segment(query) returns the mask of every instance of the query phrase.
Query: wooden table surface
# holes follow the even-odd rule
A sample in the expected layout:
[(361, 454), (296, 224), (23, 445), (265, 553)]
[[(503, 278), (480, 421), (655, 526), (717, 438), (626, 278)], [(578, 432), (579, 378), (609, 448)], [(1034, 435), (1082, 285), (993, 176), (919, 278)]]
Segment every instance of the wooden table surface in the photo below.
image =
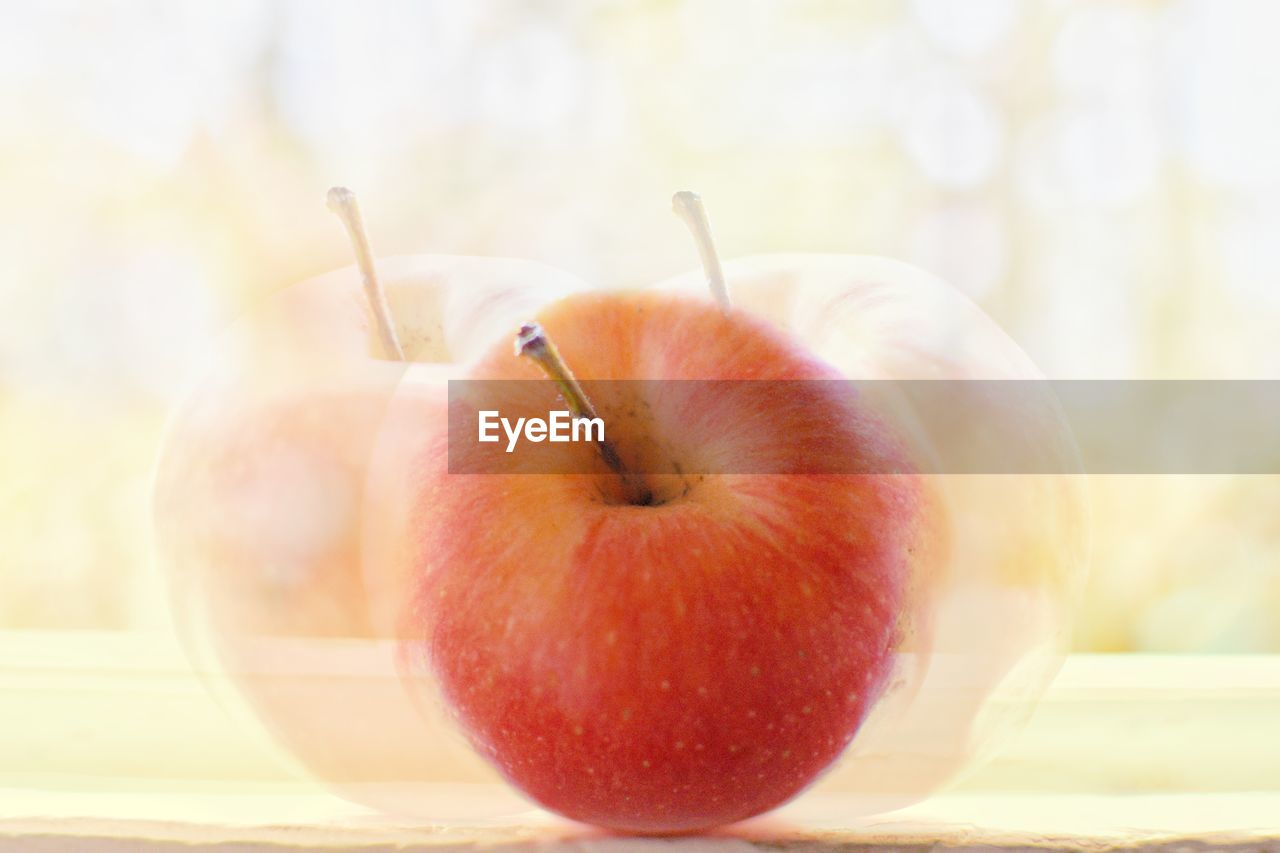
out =
[(847, 819), (840, 792), (819, 788), (772, 815), (708, 836), (670, 840), (612, 837), (532, 809), (501, 786), (439, 784), (439, 814), (457, 817), (432, 823), (391, 818), (339, 799), (297, 773), (261, 733), (248, 732), (213, 702), (169, 637), (143, 634), (53, 634), (0, 632), (0, 849), (118, 851), (175, 847), (247, 851), (297, 848), (379, 850), (529, 847), (616, 851), (656, 848), (775, 849), (1204, 849), (1208, 847), (1280, 850), (1280, 657), (1077, 656), (1069, 659), (1030, 723), (996, 758), (948, 792), (897, 812), (873, 818)]

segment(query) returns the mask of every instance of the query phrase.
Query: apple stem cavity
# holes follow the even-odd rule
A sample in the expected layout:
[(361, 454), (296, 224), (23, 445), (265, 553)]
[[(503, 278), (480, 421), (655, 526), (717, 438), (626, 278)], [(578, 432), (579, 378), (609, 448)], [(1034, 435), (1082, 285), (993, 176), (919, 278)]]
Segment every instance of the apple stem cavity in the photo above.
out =
[(349, 188), (339, 186), (331, 188), (327, 194), (327, 206), (342, 222), (348, 234), (362, 278), (363, 287), (373, 318), (384, 357), (392, 360), (403, 361), (405, 356), (394, 325), (385, 293), (377, 276), (373, 258), (356, 196)]
[(674, 194), (672, 200), (673, 211), (683, 220), (693, 236), (710, 291), (724, 313), (728, 314), (732, 309), (726, 281), (711, 232), (708, 218), (701, 197), (696, 193), (689, 191), (679, 191)]
[[(541, 326), (533, 321), (522, 325), (515, 340), (515, 355), (529, 358), (537, 364), (549, 378), (556, 383), (574, 418), (594, 419), (599, 417), (573, 373)], [(620, 478), (627, 493), (629, 503), (641, 506), (653, 505), (653, 494), (640, 479), (626, 468), (613, 445), (603, 436), (595, 442), (603, 460)]]

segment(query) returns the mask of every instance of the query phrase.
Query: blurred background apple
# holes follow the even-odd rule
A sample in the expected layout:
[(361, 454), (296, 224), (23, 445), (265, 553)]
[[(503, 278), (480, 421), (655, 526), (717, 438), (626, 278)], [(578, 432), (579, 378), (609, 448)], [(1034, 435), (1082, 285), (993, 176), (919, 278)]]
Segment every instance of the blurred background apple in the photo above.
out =
[[(858, 384), (860, 394), (908, 443), (937, 506), (940, 528), (931, 539), (934, 556), (918, 563), (902, 618), (909, 631), (899, 648), (895, 677), (846, 755), (820, 786), (860, 796), (844, 799), (846, 814), (869, 813), (921, 799), (990, 754), (1024, 723), (1070, 647), (1070, 629), (1086, 578), (1090, 530), (1088, 501), (1074, 439), (1053, 398), (1028, 384), (1000, 419), (1003, 430), (1041, 448), (1043, 463), (1034, 473), (955, 475), (944, 438), (957, 424), (961, 413), (925, 408), (907, 392), (911, 380), (1039, 380), (1044, 376), (1011, 338), (976, 305), (950, 284), (907, 264), (875, 256), (777, 255), (729, 259), (722, 265), (735, 306), (768, 318), (812, 345), (814, 352)], [(691, 293), (706, 291), (700, 270), (662, 282), (657, 287)]]
[(296, 761), (352, 799), (386, 809), (411, 809), (426, 797), (415, 784), (434, 777), (440, 764), (466, 767), (466, 752), (451, 755), (445, 727), (425, 723), (395, 672), (394, 652), (399, 613), (411, 598), (412, 565), (400, 558), (404, 507), (413, 501), (412, 483), (400, 477), (419, 444), (447, 423), (446, 381), (485, 341), (509, 329), (546, 302), (586, 286), (571, 276), (533, 262), (427, 255), (380, 261), (376, 304), (388, 304), (391, 332), (384, 339), (357, 270), (345, 269), (286, 288), (230, 328), (213, 346), (207, 368), (195, 375), (170, 420), (157, 461), (154, 498), (156, 560), (172, 591), (174, 624), (195, 665), (226, 704), (255, 714)]

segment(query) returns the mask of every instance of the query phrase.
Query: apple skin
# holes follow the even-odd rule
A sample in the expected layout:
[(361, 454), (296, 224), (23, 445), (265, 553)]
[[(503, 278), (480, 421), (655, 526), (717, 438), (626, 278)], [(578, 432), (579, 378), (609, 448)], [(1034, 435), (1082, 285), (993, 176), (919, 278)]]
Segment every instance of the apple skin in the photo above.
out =
[(176, 627), (195, 665), (231, 712), (260, 721), (292, 758), (350, 799), (384, 809), (413, 811), (429, 800), (416, 783), (439, 779), (442, 760), (468, 773), (442, 741), (441, 728), (428, 728), (396, 673), (394, 634), (410, 593), (410, 577), (400, 559), (403, 506), (412, 496), (397, 472), (434, 423), (445, 423), (447, 378), (478, 353), (477, 334), (492, 337), (549, 299), (586, 286), (572, 276), (532, 262), (443, 256), (408, 256), (380, 260), (379, 270), (410, 364), (379, 359), (356, 269), (338, 270), (282, 290), (226, 332), (170, 417), (155, 471), (153, 490), (154, 544), (158, 562), (169, 580)]
[[(660, 391), (666, 385), (638, 383), (594, 402), (622, 459), (637, 462), (658, 444), (687, 470), (712, 470), (715, 476), (646, 475), (658, 504), (631, 506), (591, 445), (563, 444), (572, 474), (449, 474), (443, 435), (424, 453), (414, 525), (421, 578), (402, 653), (408, 679), (439, 694), (476, 749), (522, 792), (564, 816), (616, 830), (653, 834), (691, 832), (741, 820), (773, 808), (809, 785), (847, 746), (889, 680), (905, 623), (900, 619), (918, 561), (931, 559), (936, 517), (918, 476), (811, 473), (814, 459), (862, 458), (909, 471), (903, 448), (873, 414), (821, 383), (812, 383), (811, 397), (744, 412), (735, 395), (687, 399)], [(544, 310), (537, 319), (580, 379), (838, 379), (840, 375), (776, 328), (737, 310), (726, 315), (708, 301), (658, 293), (572, 296)], [(538, 369), (503, 341), (469, 375), (478, 379), (539, 379)], [(540, 414), (558, 406), (548, 382)]]

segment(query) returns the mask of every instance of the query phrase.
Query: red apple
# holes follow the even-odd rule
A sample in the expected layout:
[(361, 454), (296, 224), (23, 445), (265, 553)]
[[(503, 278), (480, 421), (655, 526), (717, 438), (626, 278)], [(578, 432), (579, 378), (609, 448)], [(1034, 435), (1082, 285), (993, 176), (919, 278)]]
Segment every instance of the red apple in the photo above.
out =
[[(708, 384), (692, 399), (677, 385), (620, 382), (595, 407), (624, 466), (663, 448), (671, 470), (709, 473), (641, 475), (643, 497), (626, 494), (622, 478), (602, 468), (593, 444), (566, 445), (577, 457), (557, 474), (449, 474), (447, 447), (437, 443), (425, 474), (416, 524), (422, 573), (415, 639), (407, 647), (411, 666), (426, 667), (473, 743), (513, 783), (543, 805), (570, 817), (615, 829), (645, 832), (689, 831), (740, 820), (776, 806), (806, 786), (844, 750), (887, 682), (897, 645), (905, 593), (937, 525), (918, 477), (812, 473), (815, 460), (831, 459), (836, 470), (856, 457), (883, 469), (906, 466), (905, 449), (876, 417), (827, 383), (786, 382), (840, 377), (787, 334), (740, 311), (725, 314), (711, 302), (665, 294), (616, 294), (571, 296), (538, 315), (547, 335), (583, 379), (778, 380), (779, 393), (802, 393), (803, 400), (755, 395), (716, 394)], [(540, 373), (503, 343), (469, 374), (476, 379), (536, 378)], [(554, 389), (544, 386), (544, 399), (503, 416), (556, 409)], [(455, 443), (454, 469), (469, 470)]]

